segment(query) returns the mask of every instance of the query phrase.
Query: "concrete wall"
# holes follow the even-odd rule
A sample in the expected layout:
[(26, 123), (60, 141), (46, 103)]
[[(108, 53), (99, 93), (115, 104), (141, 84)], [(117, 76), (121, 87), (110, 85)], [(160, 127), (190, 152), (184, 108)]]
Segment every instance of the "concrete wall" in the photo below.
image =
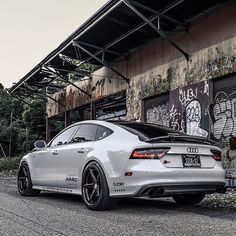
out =
[[(236, 3), (231, 3), (209, 12), (206, 14), (195, 19), (190, 27), (189, 32), (180, 33), (173, 38), (175, 42), (191, 55), (190, 61), (186, 61), (184, 57), (164, 40), (157, 40), (141, 50), (137, 51), (131, 58), (130, 62), (131, 66), (131, 78), (130, 83), (127, 89), (127, 118), (130, 120), (142, 120), (145, 116), (143, 108), (143, 100), (156, 95), (157, 97), (168, 91), (169, 93), (169, 114), (165, 116), (169, 121), (169, 126), (193, 135), (206, 136), (213, 138), (220, 143), (227, 149), (229, 148), (229, 139), (230, 135), (226, 136), (222, 134), (220, 138), (216, 138), (214, 134), (214, 124), (219, 131), (219, 127), (227, 125), (225, 132), (234, 129), (234, 122), (222, 123), (226, 116), (225, 110), (220, 114), (218, 104), (212, 93), (212, 84), (215, 78), (221, 78), (236, 72)], [(224, 163), (227, 168), (236, 168), (236, 158), (230, 158), (225, 154)], [(211, 119), (210, 112), (210, 104), (215, 108), (215, 112), (218, 117), (219, 124), (215, 124), (215, 120)], [(231, 105), (227, 107), (227, 111), (233, 113), (234, 110), (229, 93), (225, 99), (229, 100)], [(165, 112), (159, 109), (165, 108), (160, 106), (155, 110), (156, 114), (152, 115), (158, 117)], [(230, 136), (235, 136), (232, 131)], [(224, 103), (226, 100), (220, 101)], [(149, 110), (149, 116), (151, 115)]]
[(198, 17), (190, 28), (188, 33), (180, 33), (173, 38), (175, 42), (191, 55), (191, 59), (188, 61), (175, 49), (164, 40), (158, 40), (134, 54), (131, 58), (130, 62), (131, 66), (131, 80), (127, 91), (128, 119), (141, 119), (141, 100), (147, 97), (186, 86), (201, 81), (213, 79), (236, 71), (236, 33), (235, 29), (236, 25), (236, 4), (231, 3), (221, 8), (208, 13), (206, 16)]

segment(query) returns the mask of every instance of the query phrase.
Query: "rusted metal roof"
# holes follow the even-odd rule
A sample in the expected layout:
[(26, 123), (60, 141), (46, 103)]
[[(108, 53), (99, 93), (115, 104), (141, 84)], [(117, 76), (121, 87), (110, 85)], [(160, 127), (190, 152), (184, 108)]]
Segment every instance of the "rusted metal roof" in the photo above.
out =
[[(99, 68), (105, 66), (117, 74), (128, 83), (130, 79), (123, 75), (113, 67), (111, 63), (128, 60), (130, 54), (139, 47), (143, 45), (157, 37), (165, 38), (174, 47), (188, 60), (188, 52), (186, 52), (172, 41), (171, 35), (178, 31), (186, 31), (193, 18), (227, 1), (228, 0), (213, 0), (201, 1), (179, 0), (111, 0), (106, 4), (97, 12), (74, 32), (54, 50), (8, 91), (15, 96), (29, 96), (42, 93), (44, 97), (46, 93), (45, 88), (57, 90), (66, 85), (73, 84), (69, 78), (72, 72), (79, 80), (83, 78)], [(90, 96), (89, 92), (81, 90), (88, 96)], [(46, 96), (50, 99), (52, 97)]]

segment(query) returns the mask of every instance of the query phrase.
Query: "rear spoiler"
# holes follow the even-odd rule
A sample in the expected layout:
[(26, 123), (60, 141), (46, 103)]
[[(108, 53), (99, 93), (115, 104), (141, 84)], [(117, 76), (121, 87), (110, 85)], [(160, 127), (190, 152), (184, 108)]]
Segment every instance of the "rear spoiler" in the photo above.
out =
[(166, 136), (156, 137), (144, 140), (145, 142), (152, 143), (157, 141), (158, 142), (174, 142), (178, 141), (185, 142), (197, 143), (211, 145), (218, 145), (214, 141), (203, 137), (195, 136), (176, 134), (172, 133), (168, 133), (168, 135)]

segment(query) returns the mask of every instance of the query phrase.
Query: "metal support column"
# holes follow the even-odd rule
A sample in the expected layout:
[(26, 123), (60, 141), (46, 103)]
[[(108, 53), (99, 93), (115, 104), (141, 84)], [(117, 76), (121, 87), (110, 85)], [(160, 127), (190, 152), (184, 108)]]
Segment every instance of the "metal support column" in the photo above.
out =
[(91, 102), (90, 105), (90, 118), (91, 120), (95, 120), (96, 118), (96, 106), (94, 102)]
[(46, 117), (46, 143), (48, 143), (51, 139), (51, 122), (50, 118)]
[(70, 111), (68, 110), (69, 111), (65, 111), (64, 115), (65, 117), (65, 121), (64, 124), (65, 122), (65, 127), (68, 127), (70, 124)]

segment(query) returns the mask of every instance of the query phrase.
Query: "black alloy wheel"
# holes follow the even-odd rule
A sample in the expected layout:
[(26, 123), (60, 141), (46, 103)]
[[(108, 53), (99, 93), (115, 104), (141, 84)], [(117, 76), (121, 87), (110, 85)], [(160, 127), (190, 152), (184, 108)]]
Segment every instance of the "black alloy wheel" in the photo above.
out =
[(23, 196), (37, 196), (40, 192), (40, 190), (36, 190), (32, 188), (32, 185), (30, 173), (28, 166), (26, 163), (22, 163), (19, 170), (18, 174), (17, 183), (19, 193)]
[(83, 173), (82, 182), (82, 197), (85, 204), (88, 209), (93, 210), (107, 210), (112, 209), (115, 205), (117, 201), (117, 199), (110, 198), (109, 193), (109, 191), (107, 183), (104, 172), (100, 166), (97, 162), (92, 162), (88, 164)]

